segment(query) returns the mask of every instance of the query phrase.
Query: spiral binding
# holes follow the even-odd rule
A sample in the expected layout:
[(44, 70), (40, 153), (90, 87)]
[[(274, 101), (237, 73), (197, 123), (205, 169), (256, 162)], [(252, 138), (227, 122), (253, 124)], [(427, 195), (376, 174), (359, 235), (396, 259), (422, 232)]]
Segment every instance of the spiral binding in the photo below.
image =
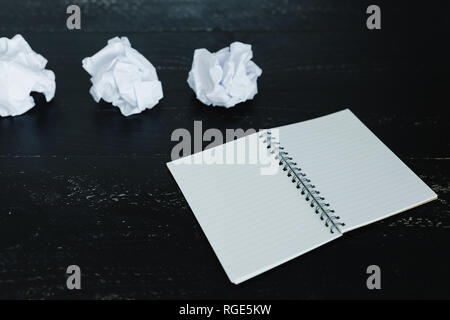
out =
[(330, 203), (325, 202), (325, 198), (321, 196), (319, 191), (315, 189), (315, 187), (302, 171), (293, 160), (280, 144), (276, 137), (272, 136), (271, 130), (267, 130), (260, 138), (266, 138), (263, 142), (267, 144), (267, 149), (269, 149), (270, 153), (275, 155), (275, 159), (279, 161), (279, 165), (283, 167), (283, 171), (287, 171), (287, 176), (292, 178), (291, 182), (296, 184), (297, 189), (301, 189), (301, 194), (305, 196), (306, 201), (310, 202), (310, 206), (315, 209), (315, 213), (320, 216), (321, 221), (325, 220), (325, 226), (330, 228), (330, 232), (334, 234), (335, 230), (341, 233), (340, 226), (345, 226), (345, 223), (338, 221), (341, 217), (334, 215), (335, 210), (329, 209)]

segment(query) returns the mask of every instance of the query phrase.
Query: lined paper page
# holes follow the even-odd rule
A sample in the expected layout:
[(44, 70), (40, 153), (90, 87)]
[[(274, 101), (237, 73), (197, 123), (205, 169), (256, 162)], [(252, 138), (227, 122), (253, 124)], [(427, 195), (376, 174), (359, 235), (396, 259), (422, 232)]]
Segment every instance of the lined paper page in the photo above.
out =
[[(281, 264), (340, 236), (339, 232), (332, 235), (302, 197), (286, 175), (275, 162), (276, 175), (261, 175), (261, 164), (181, 164), (181, 159), (167, 164), (169, 168), (201, 226), (230, 280), (237, 284)], [(217, 147), (189, 157), (192, 159), (198, 156), (222, 147)], [(258, 147), (266, 148), (259, 141)], [(228, 144), (236, 144), (238, 140)]]
[(294, 158), (316, 187), (330, 204), (337, 214), (346, 225), (342, 230), (348, 231), (409, 209), (437, 198), (436, 194), (372, 133), (349, 109), (326, 116), (279, 128), (280, 142)]

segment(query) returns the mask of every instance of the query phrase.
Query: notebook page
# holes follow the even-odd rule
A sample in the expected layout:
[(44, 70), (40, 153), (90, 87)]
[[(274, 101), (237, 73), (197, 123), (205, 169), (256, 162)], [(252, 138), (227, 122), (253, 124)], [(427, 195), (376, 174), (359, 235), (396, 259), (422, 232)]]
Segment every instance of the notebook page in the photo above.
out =
[[(281, 264), (340, 236), (337, 232), (331, 234), (302, 197), (281, 168), (279, 168), (278, 161), (272, 163), (275, 175), (261, 175), (261, 164), (179, 164), (187, 159), (198, 157), (207, 152), (212, 152), (221, 146), (194, 155), (168, 163), (168, 167), (185, 197), (231, 282), (237, 284)], [(233, 146), (243, 139), (257, 141), (258, 148), (267, 148), (255, 134), (226, 144)]]
[(312, 182), (330, 204), (330, 206), (346, 225), (340, 229), (345, 232), (401, 212), (437, 198), (436, 194), (368, 129), (351, 111), (347, 109), (330, 115), (280, 128), (280, 140)]

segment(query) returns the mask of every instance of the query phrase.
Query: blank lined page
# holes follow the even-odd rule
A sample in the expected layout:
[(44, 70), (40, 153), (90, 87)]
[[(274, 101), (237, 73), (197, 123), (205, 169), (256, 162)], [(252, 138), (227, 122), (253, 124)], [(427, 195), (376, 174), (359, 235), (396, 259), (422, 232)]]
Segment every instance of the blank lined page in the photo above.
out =
[(316, 187), (330, 204), (330, 206), (346, 225), (342, 230), (348, 231), (409, 209), (437, 198), (436, 194), (368, 129), (349, 109), (326, 116), (279, 128), (280, 142), (294, 158)]
[[(273, 175), (261, 175), (261, 164), (181, 164), (188, 159), (198, 158), (207, 152), (212, 152), (222, 147), (218, 147), (167, 164), (208, 239), (214, 251), (231, 281), (237, 284), (298, 256), (338, 237), (339, 233), (331, 234), (304, 199), (294, 185), (273, 159), (277, 172)], [(266, 147), (258, 140), (258, 148)], [(234, 145), (242, 139), (228, 143)]]

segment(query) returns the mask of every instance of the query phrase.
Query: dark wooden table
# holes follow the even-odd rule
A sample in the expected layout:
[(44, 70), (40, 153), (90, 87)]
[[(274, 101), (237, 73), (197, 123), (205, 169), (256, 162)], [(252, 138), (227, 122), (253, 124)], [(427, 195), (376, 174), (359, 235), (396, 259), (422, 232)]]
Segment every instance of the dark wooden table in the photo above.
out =
[[(288, 299), (313, 298), (450, 298), (450, 286), (450, 202), (449, 101), (450, 54), (443, 44), (449, 40), (448, 1), (428, 1), (415, 7), (410, 1), (377, 1), (382, 9), (382, 31), (368, 31), (365, 26), (367, 1), (190, 0), (186, 1), (89, 1), (82, 4), (82, 31), (68, 31), (65, 26), (67, 1), (2, 0), (0, 14), (0, 37), (22, 33), (36, 51), (46, 56), (57, 77), (57, 95), (50, 104), (36, 94), (37, 106), (23, 116), (0, 119), (0, 298), (89, 298), (101, 299), (142, 298), (263, 298)], [(439, 195), (439, 200), (349, 233), (344, 237), (238, 286), (229, 282), (179, 189), (165, 166), (172, 148), (171, 133), (178, 128), (192, 129), (194, 120), (202, 120), (204, 128), (266, 128), (305, 120), (345, 108), (349, 108)], [(125, 119), (116, 108), (104, 103), (96, 104), (89, 94), (89, 77), (81, 67), (82, 58), (93, 54), (105, 45), (107, 40), (118, 35), (128, 36), (134, 47), (153, 62), (163, 83), (165, 97), (155, 109)], [(205, 107), (196, 100), (186, 81), (194, 49), (204, 47), (214, 52), (234, 41), (253, 44), (255, 62), (264, 70), (258, 83), (260, 92), (254, 100), (230, 109)], [(82, 272), (82, 291), (66, 290), (66, 267), (72, 264), (80, 265)], [(370, 291), (366, 288), (366, 266), (378, 264), (382, 272), (382, 290)]]

